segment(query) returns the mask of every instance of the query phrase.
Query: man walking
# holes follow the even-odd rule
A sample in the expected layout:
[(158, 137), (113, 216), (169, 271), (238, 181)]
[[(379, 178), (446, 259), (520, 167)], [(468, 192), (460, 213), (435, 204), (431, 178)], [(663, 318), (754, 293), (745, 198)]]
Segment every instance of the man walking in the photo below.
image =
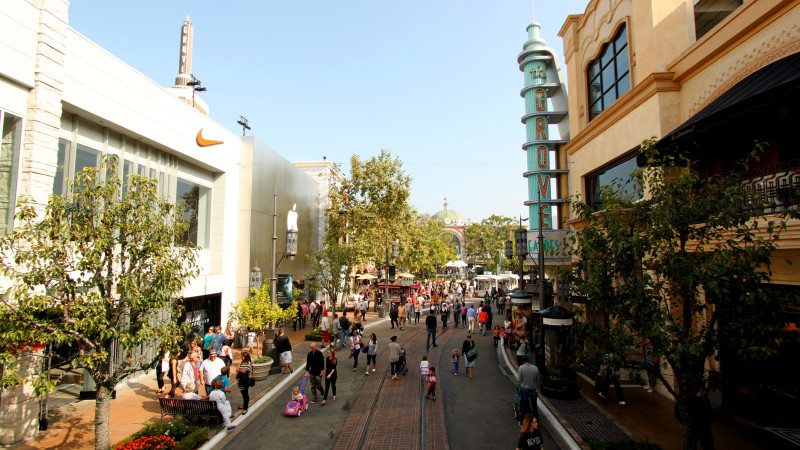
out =
[(275, 346), (278, 354), (284, 367), (281, 373), (286, 374), (290, 373), (294, 370), (291, 368), (292, 358), (292, 347), (289, 338), (285, 334), (283, 328), (279, 328), (278, 336), (275, 339)]
[(316, 402), (318, 398), (317, 391), (320, 395), (324, 395), (324, 391), (321, 384), (321, 377), (324, 376), (324, 358), (322, 352), (316, 349), (316, 343), (312, 342), (310, 345), (310, 351), (307, 357), (306, 371), (305, 375), (308, 376), (311, 383), (311, 391), (313, 394), (312, 404)]
[(437, 320), (435, 314), (433, 310), (431, 310), (428, 317), (426, 319), (427, 334), (426, 343), (426, 349), (430, 349), (431, 345), (430, 342), (432, 336), (433, 342), (433, 347), (439, 347), (436, 343)]
[(517, 419), (521, 420), (529, 412), (534, 414), (538, 418), (538, 405), (537, 407), (538, 392), (539, 370), (535, 365), (530, 364), (530, 360), (528, 356), (523, 356), (523, 363), (519, 368), (517, 379), (517, 384), (519, 388), (521, 397), (520, 404), (520, 415)]
[(468, 333), (473, 333), (474, 326), (477, 319), (477, 313), (475, 310), (473, 305), (470, 305), (469, 309), (467, 312), (467, 318), (469, 327), (468, 328)]
[(340, 320), (338, 314), (334, 314), (333, 319), (333, 346), (337, 351), (342, 347), (337, 343), (337, 339), (341, 343), (342, 332), (341, 327)]
[(343, 311), (342, 316), (339, 320), (340, 325), (341, 337), (341, 346), (347, 345), (346, 344), (350, 334), (350, 329), (351, 327), (349, 319), (348, 320), (346, 311)]

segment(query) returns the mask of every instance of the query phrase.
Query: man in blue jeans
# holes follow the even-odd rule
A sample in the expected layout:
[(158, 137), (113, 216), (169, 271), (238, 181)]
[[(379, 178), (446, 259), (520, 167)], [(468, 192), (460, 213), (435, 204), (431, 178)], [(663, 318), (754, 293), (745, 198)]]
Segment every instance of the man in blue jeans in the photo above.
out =
[(436, 338), (437, 320), (435, 315), (433, 309), (430, 309), (429, 315), (426, 319), (427, 334), (426, 345), (426, 349), (429, 349), (431, 347), (430, 342), (433, 336), (433, 347), (438, 347), (435, 340)]
[[(524, 356), (522, 360), (523, 364), (519, 367), (517, 379), (517, 384), (519, 389), (519, 393), (521, 397), (520, 406), (520, 421), (529, 412), (538, 417), (538, 408), (537, 404), (538, 394), (539, 370), (536, 366), (531, 364), (528, 356)], [(527, 409), (533, 409), (530, 411)]]

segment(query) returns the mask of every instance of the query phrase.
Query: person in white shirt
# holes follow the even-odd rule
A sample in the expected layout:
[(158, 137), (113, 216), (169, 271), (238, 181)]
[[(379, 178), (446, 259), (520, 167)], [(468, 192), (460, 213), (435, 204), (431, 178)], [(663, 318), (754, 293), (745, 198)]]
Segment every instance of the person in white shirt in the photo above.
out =
[(211, 391), (207, 397), (208, 400), (215, 402), (218, 410), (222, 416), (225, 426), (228, 431), (232, 430), (237, 427), (231, 424), (230, 417), (232, 415), (232, 411), (230, 403), (226, 398), (225, 394), (222, 389), (223, 385), (223, 381), (217, 381), (214, 387), (215, 389)]
[(209, 354), (209, 358), (204, 361), (199, 368), (200, 372), (200, 380), (206, 387), (206, 395), (210, 394), (213, 389), (211, 384), (214, 379), (221, 374), (221, 369), (225, 366), (225, 362), (221, 359), (217, 357), (217, 352), (213, 350)]
[(200, 400), (203, 398), (195, 392), (196, 386), (194, 382), (189, 382), (185, 387), (184, 393), (182, 395), (182, 399), (187, 400)]
[(187, 392), (196, 392), (197, 388), (196, 384), (199, 380), (199, 371), (196, 364), (197, 362), (197, 358), (195, 354), (190, 354), (188, 360), (184, 364), (180, 380), (181, 386), (185, 394)]

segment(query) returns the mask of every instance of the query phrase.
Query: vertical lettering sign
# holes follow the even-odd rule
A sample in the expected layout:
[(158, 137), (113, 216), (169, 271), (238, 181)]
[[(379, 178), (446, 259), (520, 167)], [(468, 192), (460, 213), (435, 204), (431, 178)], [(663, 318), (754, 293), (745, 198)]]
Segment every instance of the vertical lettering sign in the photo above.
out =
[(188, 47), (188, 41), (189, 25), (186, 23), (183, 24), (181, 35), (181, 40), (180, 63), (180, 69), (179, 73), (188, 73), (186, 65), (187, 61)]

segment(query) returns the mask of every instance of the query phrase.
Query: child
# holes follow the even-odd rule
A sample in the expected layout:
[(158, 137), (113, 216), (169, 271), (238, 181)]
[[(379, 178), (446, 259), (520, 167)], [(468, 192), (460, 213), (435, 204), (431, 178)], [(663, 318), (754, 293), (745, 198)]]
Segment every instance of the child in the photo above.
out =
[(303, 394), (300, 392), (300, 388), (297, 386), (295, 386), (292, 391), (292, 399), (298, 402), (302, 402), (303, 398)]
[(429, 370), (428, 381), (428, 389), (426, 399), (431, 399), (435, 401), (436, 400), (435, 395), (436, 381), (435, 368), (431, 367)]
[(230, 402), (226, 400), (222, 381), (217, 381), (214, 386), (215, 388), (208, 396), (204, 398), (215, 402), (218, 410), (221, 414), (227, 431), (231, 431), (237, 427), (231, 424), (230, 419), (232, 414)]
[(420, 372), (423, 379), (427, 379), (427, 378), (429, 374), (429, 363), (427, 359), (427, 355), (423, 355), (422, 360), (420, 363)]
[(456, 347), (454, 350), (453, 348), (453, 354), (451, 358), (451, 362), (453, 363), (454, 376), (458, 376), (459, 364), (459, 357), (460, 359), (459, 351)]
[(509, 339), (510, 335), (510, 331), (507, 329), (503, 329), (502, 334), (503, 341), (503, 345), (504, 347), (508, 347)]
[(499, 325), (496, 325), (493, 331), (493, 336), (494, 346), (497, 347), (500, 339), (501, 337), (501, 329)]

